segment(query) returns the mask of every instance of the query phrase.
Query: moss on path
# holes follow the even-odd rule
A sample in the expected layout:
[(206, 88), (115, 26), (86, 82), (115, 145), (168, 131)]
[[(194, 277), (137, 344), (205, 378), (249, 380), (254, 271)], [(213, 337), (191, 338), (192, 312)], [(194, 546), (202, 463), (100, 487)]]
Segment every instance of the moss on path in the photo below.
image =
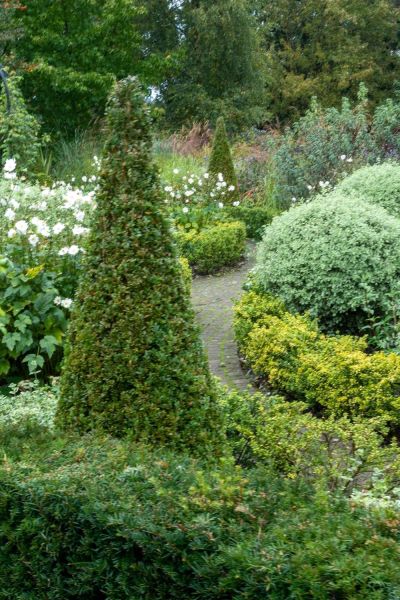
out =
[(245, 259), (239, 267), (216, 275), (195, 277), (192, 286), (192, 300), (202, 331), (202, 335), (208, 355), (211, 370), (213, 374), (220, 378), (222, 382), (230, 387), (235, 387), (241, 390), (246, 389), (251, 384), (251, 380), (246, 377), (241, 367), (234, 338), (232, 323), (233, 317), (232, 306), (242, 293), (242, 286), (246, 279), (249, 271), (254, 266), (255, 258), (255, 244), (248, 243)]

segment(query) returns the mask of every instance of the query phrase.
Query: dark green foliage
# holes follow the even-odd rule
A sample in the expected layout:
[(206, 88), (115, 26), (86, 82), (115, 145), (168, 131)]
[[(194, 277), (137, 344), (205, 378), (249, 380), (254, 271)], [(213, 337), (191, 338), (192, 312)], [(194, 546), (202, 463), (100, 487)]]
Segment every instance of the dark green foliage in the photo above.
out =
[(224, 116), (230, 130), (239, 130), (263, 121), (265, 117), (264, 85), (265, 81), (264, 58), (260, 49), (258, 33), (254, 16), (252, 3), (247, 0), (200, 0), (195, 2), (185, 0), (181, 4), (183, 9), (177, 13), (177, 21), (185, 35), (177, 71), (162, 87), (162, 97), (168, 123), (175, 127), (184, 124), (190, 126), (195, 121), (209, 121), (214, 123), (219, 115)]
[(200, 231), (193, 230), (188, 232), (184, 231), (179, 231), (177, 236), (179, 248), (181, 252), (198, 273), (205, 274), (212, 273), (226, 266), (231, 266), (238, 262), (242, 257), (245, 250), (246, 232), (246, 228), (244, 224), (240, 222), (231, 222), (229, 223), (220, 223), (204, 229)]
[(240, 205), (235, 207), (227, 207), (225, 211), (228, 218), (237, 221), (241, 221), (245, 223), (246, 227), (247, 237), (251, 239), (260, 240), (263, 234), (264, 227), (272, 221), (273, 217), (277, 215), (277, 211), (273, 210), (272, 208), (259, 206), (255, 205), (251, 206)]
[(68, 67), (55, 67), (42, 62), (32, 70), (25, 74), (23, 84), (23, 90), (33, 111), (41, 118), (44, 128), (56, 136), (60, 132), (70, 137), (77, 129), (86, 127), (103, 116), (107, 97), (113, 84), (114, 78), (112, 74), (102, 74), (94, 72), (83, 73)]
[(365, 82), (371, 92), (371, 97), (374, 104), (391, 94), (400, 72), (400, 59), (398, 53), (398, 29), (399, 9), (392, 6), (390, 0), (334, 0), (304, 0), (300, 1), (286, 0), (257, 0), (252, 6), (259, 18), (259, 28), (266, 54), (268, 78), (268, 90), (269, 108), (272, 114), (281, 121), (297, 118), (305, 111), (311, 97), (316, 95), (324, 106), (339, 106), (343, 95), (355, 100), (360, 82)]
[(62, 380), (58, 422), (63, 428), (84, 431), (95, 429), (106, 430), (117, 436), (129, 434), (132, 438), (159, 445), (190, 448), (199, 453), (209, 451), (218, 437), (220, 428), (215, 405), (215, 392), (183, 280), (156, 170), (150, 159), (149, 115), (138, 84), (134, 78), (128, 78), (117, 85), (109, 101), (107, 111), (107, 140), (104, 153), (96, 211), (89, 242), (84, 272), (73, 312)]
[(0, 599), (59, 600), (169, 600), (195, 598), (199, 600), (259, 599), (284, 600), (291, 598), (386, 600), (399, 597), (400, 591), (398, 520), (369, 513), (329, 494), (314, 494), (304, 483), (284, 481), (266, 468), (247, 473), (227, 462), (212, 467), (164, 452), (150, 453), (131, 448), (127, 443), (104, 439), (83, 438), (68, 444), (61, 440), (40, 439), (36, 450), (28, 449), (16, 460), (10, 457), (7, 447), (2, 447), (2, 455), (8, 454), (0, 470)]
[(70, 135), (76, 128), (86, 128), (91, 120), (103, 115), (105, 104), (114, 79), (139, 73), (141, 57), (141, 40), (138, 30), (138, 19), (142, 12), (141, 3), (133, 0), (69, 0), (65, 2), (52, 2), (48, 0), (37, 0), (28, 3), (26, 11), (17, 11), (16, 16), (24, 34), (16, 46), (16, 58), (23, 64), (24, 80), (23, 91), (28, 103), (43, 120), (46, 131), (60, 130)]
[(233, 191), (227, 191), (227, 198), (231, 201), (236, 199), (239, 197), (238, 188), (238, 183), (231, 154), (228, 138), (223, 117), (219, 117), (217, 121), (216, 126), (208, 169), (211, 176), (211, 180), (214, 184), (218, 179), (218, 175), (221, 174), (228, 187), (233, 185), (234, 189)]
[(33, 167), (38, 157), (40, 146), (40, 140), (39, 135), (40, 127), (38, 122), (35, 117), (28, 112), (25, 102), (19, 87), (20, 82), (19, 78), (13, 76), (8, 78), (8, 85), (10, 92), (10, 97), (11, 109), (9, 114), (6, 109), (6, 97), (2, 90), (0, 97), (0, 144), (1, 160), (3, 164), (8, 159), (13, 157), (16, 161), (18, 171), (27, 171)]

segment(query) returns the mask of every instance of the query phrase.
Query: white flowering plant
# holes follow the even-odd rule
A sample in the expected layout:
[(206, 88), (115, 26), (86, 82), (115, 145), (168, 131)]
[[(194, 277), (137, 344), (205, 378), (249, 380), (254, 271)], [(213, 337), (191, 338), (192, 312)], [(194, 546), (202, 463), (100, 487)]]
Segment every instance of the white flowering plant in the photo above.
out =
[(27, 371), (31, 374), (43, 369), (50, 373), (57, 372), (61, 353), (61, 347), (74, 294), (77, 284), (91, 216), (95, 203), (97, 176), (81, 182), (82, 188), (60, 182), (48, 187), (30, 183), (16, 175), (16, 162), (10, 158), (4, 165), (3, 176), (0, 180), (0, 236), (2, 251), (0, 257), (0, 375)]
[(213, 178), (206, 172), (202, 174), (182, 173), (176, 167), (169, 182), (164, 185), (165, 200), (175, 224), (186, 229), (201, 229), (224, 219), (223, 209), (228, 206), (239, 206), (239, 201), (233, 200), (235, 187), (227, 184), (222, 173), (218, 174), (217, 179)]

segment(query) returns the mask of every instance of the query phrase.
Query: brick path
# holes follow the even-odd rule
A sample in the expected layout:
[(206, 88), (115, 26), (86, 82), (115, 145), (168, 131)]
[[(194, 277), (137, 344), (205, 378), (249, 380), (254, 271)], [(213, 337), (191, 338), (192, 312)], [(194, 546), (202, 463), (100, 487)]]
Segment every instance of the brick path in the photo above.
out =
[(192, 300), (202, 332), (202, 336), (208, 353), (211, 372), (222, 380), (223, 384), (243, 390), (252, 384), (246, 377), (241, 368), (233, 333), (232, 324), (232, 306), (234, 302), (242, 293), (242, 286), (246, 279), (249, 271), (253, 266), (255, 261), (255, 245), (250, 242), (247, 248), (246, 257), (242, 264), (238, 267), (220, 274), (208, 276), (198, 276), (194, 278), (192, 286)]

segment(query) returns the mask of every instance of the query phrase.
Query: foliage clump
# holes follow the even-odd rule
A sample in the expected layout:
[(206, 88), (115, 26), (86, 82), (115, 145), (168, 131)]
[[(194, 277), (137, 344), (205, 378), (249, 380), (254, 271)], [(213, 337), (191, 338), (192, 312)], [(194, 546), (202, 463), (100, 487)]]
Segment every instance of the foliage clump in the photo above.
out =
[[(1, 445), (3, 461), (0, 470), (0, 502), (2, 551), (0, 555), (0, 584), (3, 598), (61, 598), (79, 600), (102, 597), (123, 600), (155, 597), (159, 600), (190, 598), (205, 600), (236, 598), (281, 600), (285, 598), (327, 598), (327, 589), (332, 598), (351, 598), (355, 600), (397, 598), (400, 591), (398, 517), (396, 509), (384, 510), (366, 510), (360, 502), (350, 501), (327, 486), (315, 492), (306, 480), (291, 477), (307, 466), (300, 445), (308, 452), (316, 449), (299, 426), (299, 416), (293, 429), (276, 407), (265, 431), (265, 437), (273, 429), (275, 449), (263, 435), (254, 449), (262, 459), (286, 465), (292, 457), (293, 466), (284, 478), (265, 466), (246, 471), (225, 460), (217, 467), (161, 449), (151, 452), (121, 440), (89, 436), (72, 441), (44, 439), (42, 443), (20, 444), (18, 459), (10, 458), (9, 447)], [(381, 456), (374, 456), (373, 440), (363, 437), (361, 428), (350, 435), (344, 431), (344, 443), (357, 441), (353, 456), (340, 458), (330, 447), (317, 456), (312, 456), (308, 471), (312, 475), (326, 470), (328, 483), (337, 481), (339, 489), (354, 476), (359, 461), (374, 466)], [(289, 457), (284, 450), (296, 444), (296, 429), (301, 439), (296, 452)], [(279, 440), (279, 429), (290, 434)], [(267, 421), (261, 410), (257, 411), (263, 422)]]
[(238, 198), (238, 183), (231, 154), (228, 138), (223, 117), (219, 117), (217, 121), (212, 150), (209, 162), (209, 173), (211, 174), (214, 181), (218, 181), (218, 176), (222, 176), (227, 185), (225, 192), (231, 201)]
[(177, 237), (179, 247), (182, 253), (188, 260), (190, 265), (194, 267), (198, 273), (205, 274), (214, 272), (224, 267), (233, 265), (239, 261), (243, 255), (245, 250), (246, 234), (246, 226), (241, 222), (236, 221), (225, 223), (217, 223), (200, 231), (193, 229), (188, 231), (178, 230)]
[(7, 101), (4, 92), (0, 97), (0, 146), (1, 160), (3, 164), (9, 159), (15, 159), (19, 171), (27, 171), (33, 168), (38, 158), (40, 147), (40, 125), (36, 118), (28, 112), (24, 98), (19, 88), (19, 79), (15, 77), (11, 77), (7, 80), (10, 96), (10, 111), (7, 110)]
[(240, 350), (245, 360), (255, 373), (269, 382), (270, 386), (288, 395), (289, 399), (306, 402), (308, 407), (325, 416), (349, 415), (353, 420), (361, 417), (370, 419), (378, 417), (397, 430), (400, 422), (399, 415), (400, 403), (398, 395), (400, 380), (400, 357), (394, 353), (368, 352), (366, 339), (352, 336), (331, 336), (321, 333), (316, 323), (306, 315), (288, 313), (280, 301), (270, 296), (250, 291), (245, 293), (235, 308), (234, 327)]
[(261, 289), (280, 297), (291, 311), (309, 311), (313, 318), (317, 316), (324, 330), (358, 333), (367, 325), (370, 317), (383, 315), (389, 309), (387, 300), (400, 278), (400, 222), (389, 214), (383, 208), (359, 201), (355, 203), (341, 195), (321, 196), (309, 203), (295, 207), (275, 219), (267, 229), (259, 248), (256, 269), (256, 279)]
[(133, 439), (147, 443), (192, 449), (200, 453), (214, 446), (220, 430), (215, 403), (215, 394), (193, 313), (185, 288), (169, 221), (166, 215), (156, 170), (150, 159), (149, 113), (136, 79), (128, 78), (118, 83), (108, 102), (107, 113), (107, 140), (103, 157), (96, 211), (89, 241), (84, 271), (72, 316), (61, 386), (61, 396), (57, 419), (62, 428), (84, 431), (95, 429), (104, 430), (118, 436), (129, 434)]
[(339, 193), (364, 200), (381, 206), (394, 216), (400, 217), (400, 165), (393, 163), (385, 163), (363, 167), (344, 179), (336, 188)]

